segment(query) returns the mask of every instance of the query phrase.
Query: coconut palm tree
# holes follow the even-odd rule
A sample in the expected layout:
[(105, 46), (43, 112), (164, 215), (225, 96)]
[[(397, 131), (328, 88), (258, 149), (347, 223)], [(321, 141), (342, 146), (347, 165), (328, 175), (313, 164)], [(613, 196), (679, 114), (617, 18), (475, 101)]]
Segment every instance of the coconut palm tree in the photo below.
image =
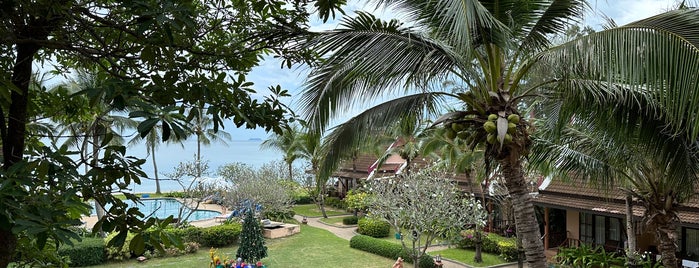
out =
[[(609, 128), (590, 118), (586, 119), (579, 117), (559, 131), (540, 131), (530, 154), (531, 167), (566, 178), (571, 178), (607, 189), (619, 187), (636, 199), (645, 210), (643, 220), (647, 229), (654, 231), (664, 267), (677, 267), (677, 244), (678, 206), (688, 201), (695, 193), (696, 186), (699, 182), (699, 144), (688, 140), (683, 136), (673, 136), (664, 131), (666, 123), (658, 119), (642, 120), (631, 133), (626, 129)], [(628, 247), (629, 253), (635, 252), (636, 248)], [(616, 121), (613, 115), (606, 120)], [(628, 211), (627, 218), (634, 217)]]
[(179, 143), (184, 149), (184, 133), (185, 125), (183, 122), (184, 118), (180, 113), (176, 112), (177, 108), (171, 106), (160, 109), (154, 112), (141, 111), (137, 111), (130, 113), (130, 116), (135, 117), (144, 117), (149, 118), (141, 123), (145, 123), (149, 120), (155, 124), (145, 135), (138, 135), (129, 141), (129, 145), (134, 145), (144, 140), (146, 147), (147, 155), (151, 157), (154, 171), (154, 177), (156, 185), (156, 195), (161, 193), (160, 181), (156, 157), (158, 147), (165, 139), (163, 132), (175, 132), (167, 139), (166, 143)]
[(289, 181), (293, 180), (293, 164), (299, 157), (299, 143), (301, 131), (297, 125), (292, 125), (287, 128), (282, 130), (281, 134), (271, 134), (266, 140), (262, 142), (261, 147), (265, 149), (274, 149), (282, 152), (283, 156), (283, 160), (287, 165), (288, 169)]
[[(302, 96), (303, 113), (312, 127), (322, 132), (340, 112), (388, 93), (403, 92), (404, 96), (393, 99), (366, 110), (334, 128), (327, 142), (333, 146), (321, 167), (321, 173), (330, 173), (337, 165), (341, 151), (355, 148), (376, 131), (409, 114), (427, 117), (443, 112), (446, 98), (456, 100), (459, 111), (447, 113), (435, 121), (435, 126), (446, 127), (450, 139), (463, 132), (467, 143), (484, 146), (486, 169), (497, 164), (515, 207), (516, 232), (521, 239), (529, 267), (545, 267), (545, 257), (533, 206), (526, 185), (522, 164), (532, 142), (530, 125), (521, 113), (523, 99), (539, 97), (560, 98), (587, 96), (584, 108), (605, 109), (612, 105), (635, 105), (634, 100), (623, 98), (627, 92), (645, 92), (656, 106), (645, 106), (636, 117), (652, 116), (655, 109), (668, 109), (669, 129), (675, 131), (690, 127), (688, 133), (695, 137), (699, 134), (699, 125), (685, 115), (699, 113), (699, 105), (685, 105), (688, 92), (698, 92), (694, 76), (699, 70), (699, 52), (696, 34), (699, 28), (699, 12), (693, 9), (673, 11), (619, 27), (590, 34), (556, 46), (551, 45), (551, 36), (564, 33), (566, 24), (578, 22), (587, 2), (566, 0), (530, 1), (378, 0), (376, 5), (391, 8), (396, 17), (408, 18), (409, 25), (395, 20), (386, 21), (360, 11), (355, 18), (344, 19), (339, 28), (317, 34), (311, 44), (324, 59), (312, 69)], [(615, 102), (594, 97), (596, 93), (613, 90), (619, 93)], [(445, 81), (456, 81), (457, 87), (446, 88), (441, 85)], [(533, 73), (548, 79), (531, 79)], [(681, 61), (683, 67), (680, 72), (675, 66)], [(622, 87), (610, 87), (618, 84), (626, 85)]]
[(306, 131), (298, 133), (296, 142), (296, 156), (300, 159), (304, 159), (310, 163), (310, 171), (314, 177), (315, 184), (318, 195), (317, 202), (324, 218), (328, 218), (325, 208), (325, 196), (327, 193), (327, 184), (329, 177), (327, 176), (321, 177), (319, 171), (319, 163), (324, 155), (322, 142), (320, 132), (307, 131), (307, 128)]
[(206, 109), (201, 105), (190, 109), (190, 120), (189, 129), (197, 138), (197, 147), (196, 162), (198, 171), (197, 174), (197, 178), (201, 178), (202, 174), (201, 161), (201, 145), (209, 145), (213, 142), (221, 143), (226, 146), (228, 146), (227, 141), (231, 141), (231, 137), (230, 133), (224, 131), (216, 128), (211, 128), (214, 124), (213, 119), (206, 115)]

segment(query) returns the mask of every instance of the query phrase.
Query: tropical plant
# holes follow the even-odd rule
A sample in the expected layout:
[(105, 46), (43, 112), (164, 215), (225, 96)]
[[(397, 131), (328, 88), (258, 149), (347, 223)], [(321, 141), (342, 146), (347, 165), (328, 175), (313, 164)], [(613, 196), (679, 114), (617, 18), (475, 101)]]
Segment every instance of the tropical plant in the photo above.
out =
[(282, 130), (281, 134), (271, 134), (266, 140), (262, 142), (261, 147), (267, 149), (274, 149), (282, 152), (283, 156), (283, 161), (288, 165), (288, 179), (293, 181), (293, 164), (299, 157), (299, 135), (301, 135), (301, 131), (297, 125), (292, 125), (287, 128)]
[[(196, 163), (201, 164), (202, 159), (201, 154), (201, 145), (210, 145), (214, 142), (222, 143), (223, 145), (228, 146), (226, 142), (231, 140), (231, 136), (228, 132), (218, 129), (217, 125), (208, 113), (208, 109), (203, 108), (203, 104), (201, 103), (197, 106), (192, 108), (188, 117), (189, 121), (189, 131), (195, 135), (197, 139), (197, 144)], [(201, 170), (195, 176), (200, 179), (202, 175)]]
[[(37, 105), (38, 95), (30, 94), (30, 82), (34, 67), (40, 65), (53, 74), (66, 75), (69, 70), (98, 68), (106, 74), (100, 78), (109, 86), (89, 91), (88, 96), (100, 96), (111, 106), (122, 108), (137, 103), (153, 107), (177, 106), (182, 114), (191, 105), (204, 101), (213, 115), (215, 129), (227, 118), (237, 126), (279, 131), (289, 122), (288, 109), (278, 98), (289, 95), (287, 91), (272, 85), (269, 96), (262, 98), (252, 96), (252, 83), (246, 81), (245, 74), (260, 62), (262, 55), (269, 53), (282, 58), (285, 65), (315, 59), (315, 52), (292, 47), (307, 33), (310, 10), (307, 5), (315, 6), (321, 19), (326, 22), (347, 1), (298, 1), (276, 0), (259, 2), (199, 0), (195, 1), (116, 1), (106, 0), (84, 1), (17, 0), (3, 2), (0, 11), (0, 55), (0, 92), (0, 140), (2, 144), (3, 168), (0, 178), (0, 207), (7, 208), (0, 211), (0, 266), (5, 268), (15, 256), (18, 238), (24, 237), (45, 242), (47, 238), (63, 232), (63, 227), (74, 223), (45, 216), (40, 221), (53, 221), (37, 232), (25, 230), (32, 227), (26, 217), (34, 215), (32, 211), (41, 211), (44, 215), (64, 213), (71, 208), (82, 209), (82, 202), (74, 199), (111, 199), (100, 195), (109, 194), (106, 188), (116, 182), (128, 184), (145, 176), (139, 167), (142, 162), (129, 156), (123, 147), (104, 145), (101, 167), (91, 169), (90, 176), (64, 173), (66, 181), (57, 182), (59, 176), (39, 174), (29, 165), (38, 164), (39, 155), (62, 161), (71, 151), (49, 146), (42, 146), (34, 139), (28, 139), (27, 124), (40, 114), (53, 121), (53, 114), (43, 112), (49, 107)], [(133, 220), (131, 213), (123, 211), (105, 224), (95, 226), (110, 231), (117, 229), (125, 234), (127, 229), (138, 231), (155, 223)], [(68, 170), (77, 167), (71, 163), (54, 163), (50, 165)], [(93, 184), (95, 191), (85, 191), (79, 196), (72, 191)], [(133, 239), (134, 249), (140, 249), (144, 239)], [(139, 132), (147, 132), (153, 127), (142, 123)], [(60, 96), (48, 92), (45, 97), (57, 101)], [(125, 241), (119, 236), (116, 243)]]
[[(185, 132), (185, 126), (183, 122), (184, 117), (178, 113), (176, 108), (172, 106), (164, 108), (160, 109), (154, 112), (138, 111), (130, 113), (130, 116), (136, 117), (141, 116), (148, 118), (156, 125), (148, 132), (142, 132), (129, 141), (129, 145), (135, 144), (141, 141), (145, 142), (147, 153), (151, 158), (156, 186), (156, 194), (161, 194), (160, 181), (156, 157), (157, 150), (161, 142), (178, 143), (184, 147), (183, 141)], [(165, 140), (164, 137), (170, 136), (169, 131), (176, 133), (169, 139)]]
[[(684, 140), (684, 136), (676, 137), (662, 131), (666, 124), (660, 120), (649, 119), (639, 123), (633, 131), (613, 129), (598, 125), (579, 116), (573, 123), (569, 124), (557, 135), (550, 131), (540, 132), (530, 158), (532, 167), (548, 173), (552, 173), (563, 179), (570, 178), (582, 183), (596, 184), (600, 188), (620, 187), (637, 200), (640, 205), (645, 208), (644, 217), (645, 227), (655, 232), (663, 262), (667, 268), (676, 265), (678, 210), (678, 206), (688, 201), (694, 194), (695, 185), (699, 182), (699, 156), (696, 143)], [(628, 252), (635, 252), (637, 248), (627, 248)]]
[[(473, 148), (483, 146), (486, 171), (497, 165), (514, 205), (517, 233), (521, 239), (529, 267), (545, 267), (545, 258), (533, 206), (526, 185), (522, 165), (532, 143), (530, 123), (520, 111), (526, 98), (575, 98), (580, 101), (577, 108), (604, 109), (617, 105), (638, 107), (637, 99), (631, 97), (630, 92), (644, 92), (655, 105), (644, 106), (634, 118), (651, 116), (659, 109), (668, 109), (668, 130), (675, 132), (687, 129), (691, 139), (699, 134), (699, 125), (685, 115), (697, 113), (699, 105), (685, 105), (688, 92), (698, 92), (694, 75), (699, 67), (696, 33), (699, 11), (692, 9), (672, 11), (632, 23), (583, 36), (556, 46), (551, 45), (551, 36), (565, 33), (567, 24), (577, 22), (586, 7), (586, 1), (455, 1), (451, 0), (424, 1), (377, 1), (377, 5), (392, 8), (396, 17), (409, 18), (409, 25), (395, 20), (386, 21), (360, 11), (355, 18), (344, 19), (340, 28), (317, 34), (311, 44), (325, 59), (310, 72), (302, 100), (303, 113), (312, 127), (323, 130), (340, 111), (391, 92), (415, 92), (372, 107), (333, 129), (327, 136), (331, 148), (321, 171), (329, 174), (336, 167), (343, 151), (355, 148), (370, 136), (406, 116), (420, 117), (442, 113), (440, 100), (450, 97), (459, 101), (454, 110), (435, 120), (435, 126), (443, 126), (449, 138), (462, 138)], [(452, 81), (452, 87), (438, 87), (443, 81)], [(684, 67), (681, 72), (674, 66), (681, 61)], [(599, 98), (600, 94), (617, 98)]]

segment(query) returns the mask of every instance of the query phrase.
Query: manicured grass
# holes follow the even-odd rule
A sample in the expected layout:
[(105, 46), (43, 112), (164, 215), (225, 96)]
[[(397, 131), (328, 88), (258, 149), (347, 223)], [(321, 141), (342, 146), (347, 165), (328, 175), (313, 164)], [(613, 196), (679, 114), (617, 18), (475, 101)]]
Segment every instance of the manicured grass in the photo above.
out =
[[(302, 205), (295, 205), (293, 209), (297, 215), (300, 215), (310, 217), (322, 217), (322, 214), (319, 208), (316, 204), (306, 204)], [(326, 206), (325, 208), (327, 216), (348, 215), (350, 214), (344, 210), (340, 210)]]
[[(350, 248), (348, 241), (338, 237), (326, 230), (302, 225), (300, 233), (290, 237), (271, 240), (267, 240), (268, 252), (268, 257), (261, 261), (268, 267), (275, 268), (335, 267), (357, 267), (380, 268), (391, 267), (395, 260), (382, 257), (355, 249)], [(174, 268), (185, 267), (208, 267), (209, 263), (208, 249), (202, 247), (197, 253), (178, 257), (151, 259), (144, 263), (139, 263), (135, 260), (123, 262), (107, 264), (93, 267), (105, 267), (110, 268), (125, 267), (170, 267)], [(234, 257), (237, 247), (219, 248), (218, 253), (222, 256)]]
[(483, 263), (475, 263), (473, 260), (476, 251), (452, 248), (438, 251), (429, 252), (430, 255), (435, 256), (439, 254), (443, 257), (448, 259), (458, 261), (474, 267), (483, 267), (507, 263), (497, 255), (486, 253), (482, 253)]
[(344, 225), (343, 222), (343, 218), (345, 217), (330, 217), (328, 218), (321, 218), (320, 221), (324, 223), (339, 226), (355, 226), (353, 225)]

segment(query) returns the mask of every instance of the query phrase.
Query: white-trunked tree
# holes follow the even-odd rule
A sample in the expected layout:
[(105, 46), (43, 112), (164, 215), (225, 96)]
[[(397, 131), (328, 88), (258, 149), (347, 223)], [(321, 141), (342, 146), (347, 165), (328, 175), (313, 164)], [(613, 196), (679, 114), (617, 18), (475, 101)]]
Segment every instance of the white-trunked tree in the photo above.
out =
[(466, 195), (458, 190), (451, 179), (453, 175), (447, 172), (433, 168), (427, 168), (404, 176), (400, 175), (396, 177), (375, 179), (369, 182), (366, 186), (371, 195), (370, 205), (368, 209), (370, 215), (386, 219), (397, 232), (407, 233), (410, 239), (402, 235), (400, 236), (403, 247), (413, 260), (414, 266), (418, 267), (419, 259), (424, 255), (426, 250), (437, 238), (447, 240), (455, 237), (468, 226), (482, 226), (485, 222), (487, 213), (479, 201), (471, 196)]

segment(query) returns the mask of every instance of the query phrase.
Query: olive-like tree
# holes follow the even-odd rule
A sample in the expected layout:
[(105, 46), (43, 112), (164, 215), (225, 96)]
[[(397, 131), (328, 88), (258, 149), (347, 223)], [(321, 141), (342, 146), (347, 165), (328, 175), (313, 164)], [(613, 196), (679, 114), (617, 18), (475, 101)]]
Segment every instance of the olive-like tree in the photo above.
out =
[(465, 195), (457, 189), (452, 180), (452, 173), (432, 168), (426, 168), (411, 173), (391, 178), (376, 179), (369, 181), (365, 187), (370, 194), (368, 198), (368, 213), (387, 220), (396, 231), (408, 233), (401, 236), (401, 243), (406, 252), (413, 258), (413, 264), (418, 268), (419, 260), (424, 254), (426, 250), (436, 239), (454, 237), (458, 236), (463, 227), (469, 225), (484, 226), (487, 214), (481, 203), (474, 197)]
[[(312, 127), (324, 130), (335, 116), (353, 106), (368, 102), (389, 92), (405, 92), (404, 96), (398, 97), (368, 109), (336, 127), (328, 136), (328, 144), (332, 144), (322, 169), (329, 173), (336, 167), (342, 151), (349, 151), (361, 144), (376, 131), (407, 115), (420, 116), (442, 114), (445, 109), (440, 100), (454, 99), (453, 112), (445, 113), (434, 125), (447, 127), (449, 138), (459, 138), (460, 132), (468, 143), (483, 146), (486, 170), (497, 164), (514, 205), (517, 234), (521, 238), (529, 267), (545, 267), (543, 244), (522, 167), (532, 142), (529, 134), (533, 130), (522, 110), (526, 98), (586, 98), (581, 108), (606, 109), (611, 105), (636, 105), (635, 99), (627, 98), (629, 92), (647, 92), (654, 105), (644, 107), (635, 117), (652, 117), (658, 109), (667, 109), (669, 128), (675, 131), (687, 129), (691, 139), (699, 136), (699, 124), (693, 124), (698, 119), (685, 116), (699, 112), (699, 105), (688, 105), (686, 96), (693, 96), (699, 92), (695, 74), (699, 71), (699, 42), (697, 38), (699, 11), (695, 9), (674, 10), (646, 19), (583, 36), (559, 45), (552, 45), (552, 36), (565, 33), (566, 25), (577, 22), (587, 5), (586, 1), (555, 0), (541, 1), (514, 0), (510, 1), (400, 0), (376, 0), (377, 5), (392, 8), (397, 17), (406, 18), (410, 24), (394, 20), (386, 21), (364, 12), (359, 12), (356, 17), (347, 19), (336, 29), (319, 33), (311, 44), (325, 59), (310, 72), (302, 98), (303, 113)], [(615, 100), (597, 97), (610, 91)]]

